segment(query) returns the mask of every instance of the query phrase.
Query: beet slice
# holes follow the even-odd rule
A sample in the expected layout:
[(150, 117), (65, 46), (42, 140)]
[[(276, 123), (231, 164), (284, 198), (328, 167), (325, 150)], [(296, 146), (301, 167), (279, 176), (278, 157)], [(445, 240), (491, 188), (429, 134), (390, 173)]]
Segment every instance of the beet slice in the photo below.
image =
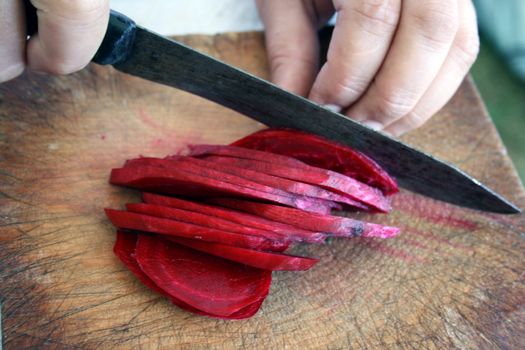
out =
[[(219, 145), (197, 144), (188, 146), (190, 156), (195, 157), (200, 157), (210, 155), (216, 155), (228, 157), (249, 159), (287, 166), (299, 168), (308, 168), (307, 164), (299, 160), (292, 157), (278, 154), (266, 151), (261, 151), (244, 147), (232, 145)], [(174, 157), (178, 157), (176, 156), (169, 156), (169, 158)]]
[(263, 237), (244, 235), (210, 228), (173, 220), (118, 210), (110, 209), (105, 209), (107, 215), (110, 220), (117, 228), (147, 232), (194, 239), (225, 244), (230, 245), (263, 250), (274, 250), (281, 251), (287, 244), (280, 241), (273, 241)]
[(191, 312), (206, 315), (206, 314), (195, 308), (172, 296), (156, 285), (142, 270), (138, 264), (135, 257), (135, 249), (139, 234), (128, 233), (120, 231), (117, 231), (117, 236), (113, 250), (115, 254), (126, 266), (129, 270), (133, 272), (144, 285), (156, 292), (166, 297), (176, 305)]
[(318, 259), (259, 251), (255, 250), (236, 247), (221, 244), (198, 241), (189, 239), (170, 237), (169, 240), (212, 255), (261, 269), (273, 271), (296, 271), (307, 270), (317, 263)]
[(306, 183), (312, 184), (329, 189), (337, 193), (347, 195), (352, 199), (360, 202), (381, 212), (388, 212), (391, 208), (389, 201), (378, 189), (371, 187), (352, 178), (332, 171), (310, 166), (299, 168), (244, 158), (239, 158), (219, 156), (209, 156), (205, 159), (220, 164), (226, 164), (285, 178)]
[(191, 249), (184, 248), (176, 244), (160, 238), (141, 235), (138, 240), (136, 248), (136, 255), (137, 261), (142, 270), (161, 288), (174, 297), (204, 312), (221, 316), (228, 316), (266, 297), (271, 283), (271, 272), (236, 263)]
[(293, 225), (305, 229), (326, 232), (334, 235), (347, 237), (356, 236), (387, 238), (395, 236), (401, 231), (398, 228), (369, 223), (344, 217), (304, 212), (296, 209), (273, 205), (226, 198), (209, 199), (209, 202), (244, 211), (249, 213), (256, 214), (269, 219)]
[(270, 240), (282, 242), (279, 252), (287, 249), (290, 242), (283, 237), (271, 232), (243, 225), (236, 223), (212, 216), (180, 209), (168, 207), (160, 205), (140, 203), (131, 203), (126, 205), (126, 208), (131, 212), (180, 221), (200, 226), (246, 235), (262, 237)]
[(275, 193), (265, 192), (233, 183), (222, 181), (222, 177), (215, 178), (203, 176), (199, 174), (176, 170), (176, 167), (168, 169), (162, 167), (152, 166), (130, 166), (124, 168), (112, 169), (110, 180), (112, 184), (130, 187), (152, 192), (157, 192), (194, 197), (207, 197), (219, 195), (229, 195), (246, 197), (270, 201), (290, 206), (309, 211), (321, 213), (328, 213), (335, 203), (319, 199), (296, 195), (285, 196), (277, 188)]
[(305, 230), (286, 224), (266, 219), (258, 216), (220, 207), (199, 203), (189, 201), (178, 198), (170, 197), (149, 193), (142, 193), (143, 200), (147, 203), (162, 205), (195, 212), (217, 217), (233, 222), (247, 226), (257, 228), (277, 234), (281, 236), (286, 240), (290, 240), (295, 242), (299, 242), (303, 241), (309, 243), (323, 243), (327, 236), (323, 233)]
[(302, 161), (310, 165), (335, 171), (349, 176), (374, 187), (380, 188), (387, 195), (393, 194), (399, 191), (396, 181), (372, 159), (360, 152), (343, 145), (312, 134), (294, 130), (282, 129), (265, 129), (247, 136), (233, 143), (232, 145), (289, 156)]
[(128, 233), (117, 230), (117, 236), (113, 250), (115, 254), (124, 264), (131, 271), (137, 276), (142, 283), (152, 290), (169, 298), (172, 299), (170, 295), (160, 288), (140, 269), (135, 257), (135, 249), (138, 238), (138, 234), (132, 233)]
[(289, 193), (326, 200), (332, 202), (339, 202), (357, 208), (368, 210), (367, 206), (346, 196), (335, 193), (318, 186), (267, 174), (226, 163), (212, 162), (205, 159), (197, 159), (181, 156), (170, 156), (166, 158), (175, 162), (197, 162), (203, 166), (241, 177), (248, 180), (270, 187), (280, 189)]
[[(306, 201), (328, 208), (342, 208), (334, 202), (321, 197), (309, 197), (309, 196), (291, 192), (285, 189), (271, 185), (264, 184), (256, 181), (248, 176), (240, 174), (234, 174), (230, 171), (223, 171), (224, 166), (217, 166), (213, 163), (190, 157), (177, 156), (173, 156), (165, 159), (146, 157), (131, 159), (126, 162), (125, 167), (134, 166), (156, 166), (171, 170), (188, 172), (211, 178), (218, 179), (222, 181), (264, 192), (285, 197), (297, 198), (301, 198)], [(242, 173), (245, 169), (238, 168)], [(355, 203), (351, 200), (350, 204)]]
[(258, 311), (264, 299), (263, 298), (228, 316), (220, 316), (204, 312), (191, 306), (171, 295), (156, 285), (154, 281), (149, 278), (142, 270), (138, 264), (135, 257), (135, 251), (138, 234), (128, 233), (117, 231), (117, 238), (114, 247), (114, 252), (126, 267), (135, 274), (144, 285), (156, 292), (166, 297), (174, 304), (185, 310), (189, 311), (196, 314), (212, 317), (226, 319), (242, 319), (251, 317)]

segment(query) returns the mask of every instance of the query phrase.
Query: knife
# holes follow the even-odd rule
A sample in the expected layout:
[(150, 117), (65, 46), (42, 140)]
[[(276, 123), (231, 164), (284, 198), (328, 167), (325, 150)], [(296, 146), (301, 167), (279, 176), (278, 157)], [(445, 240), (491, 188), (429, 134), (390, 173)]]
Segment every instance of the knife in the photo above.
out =
[[(103, 65), (111, 65), (120, 71), (158, 83), (178, 88), (202, 97), (234, 110), (273, 128), (292, 128), (316, 134), (347, 145), (366, 154), (376, 161), (398, 180), (400, 187), (446, 202), (479, 210), (501, 213), (519, 213), (520, 209), (508, 200), (459, 169), (383, 134), (369, 129), (341, 114), (335, 113), (304, 98), (286, 91), (273, 84), (192, 49), (178, 42), (154, 33), (135, 24), (133, 20), (115, 11), (111, 11), (107, 32), (93, 62)], [(34, 11), (26, 6), (29, 34), (36, 32), (36, 17)]]

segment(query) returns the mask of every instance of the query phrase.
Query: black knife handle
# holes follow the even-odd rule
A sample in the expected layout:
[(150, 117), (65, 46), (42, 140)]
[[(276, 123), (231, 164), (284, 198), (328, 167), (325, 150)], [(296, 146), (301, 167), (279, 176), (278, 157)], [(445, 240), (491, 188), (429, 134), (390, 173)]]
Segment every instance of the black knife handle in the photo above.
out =
[(124, 61), (128, 58), (132, 51), (137, 26), (133, 20), (117, 11), (111, 10), (108, 26), (105, 36), (99, 48), (92, 61), (99, 64), (106, 65), (113, 65)]
[[(111, 10), (108, 26), (105, 36), (99, 48), (92, 61), (99, 64), (106, 65), (108, 64), (113, 65), (125, 61), (131, 53), (136, 31), (136, 25), (134, 21), (126, 16), (116, 11)], [(38, 31), (38, 21), (36, 9), (29, 0), (25, 0), (26, 27), (27, 35), (30, 36), (34, 34)]]
[(35, 34), (38, 30), (38, 24), (37, 11), (36, 9), (29, 0), (24, 0), (25, 13), (26, 21), (26, 32), (28, 36), (31, 36)]

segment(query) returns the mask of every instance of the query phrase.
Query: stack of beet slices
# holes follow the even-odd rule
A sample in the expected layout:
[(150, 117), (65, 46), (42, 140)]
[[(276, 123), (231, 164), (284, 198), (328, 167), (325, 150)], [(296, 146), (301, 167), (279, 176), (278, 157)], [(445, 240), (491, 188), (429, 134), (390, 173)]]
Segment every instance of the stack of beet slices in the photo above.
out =
[(230, 146), (214, 145), (192, 145), (188, 156), (170, 156), (163, 159), (143, 157), (127, 161), (123, 167), (112, 170), (110, 183), (143, 190), (143, 203), (126, 204), (127, 211), (106, 209), (107, 216), (118, 229), (114, 252), (122, 261), (145, 285), (168, 298), (179, 307), (198, 314), (227, 319), (239, 319), (251, 317), (257, 312), (269, 291), (272, 271), (298, 271), (310, 269), (318, 260), (283, 253), (290, 245), (300, 243), (322, 243), (329, 237), (365, 237), (388, 238), (398, 234), (399, 229), (329, 214), (332, 209), (387, 213), (391, 209), (387, 196), (398, 191), (396, 182), (372, 160), (359, 152), (313, 135), (295, 131), (269, 129), (247, 136)]

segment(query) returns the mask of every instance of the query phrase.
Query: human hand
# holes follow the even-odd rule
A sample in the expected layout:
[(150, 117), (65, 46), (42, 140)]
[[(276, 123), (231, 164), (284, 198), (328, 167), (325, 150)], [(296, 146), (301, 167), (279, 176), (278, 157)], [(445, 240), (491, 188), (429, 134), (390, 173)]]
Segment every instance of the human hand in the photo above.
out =
[[(344, 114), (372, 128), (397, 136), (420, 126), (445, 105), (457, 89), (476, 58), (479, 46), (475, 10), (470, 0), (257, 0), (258, 8), (266, 29), (266, 42), (273, 81), (284, 88)], [(319, 46), (317, 39), (317, 32), (335, 12), (337, 13), (337, 21), (327, 55), (327, 62), (318, 70)]]
[(38, 22), (38, 32), (27, 41), (25, 21), (24, 2), (20, 0), (0, 0), (0, 83), (14, 78), (22, 73), (26, 67), (33, 70), (55, 74), (68, 74), (79, 70), (87, 65), (96, 52), (105, 34), (109, 17), (109, 0), (31, 0), (37, 10)]

